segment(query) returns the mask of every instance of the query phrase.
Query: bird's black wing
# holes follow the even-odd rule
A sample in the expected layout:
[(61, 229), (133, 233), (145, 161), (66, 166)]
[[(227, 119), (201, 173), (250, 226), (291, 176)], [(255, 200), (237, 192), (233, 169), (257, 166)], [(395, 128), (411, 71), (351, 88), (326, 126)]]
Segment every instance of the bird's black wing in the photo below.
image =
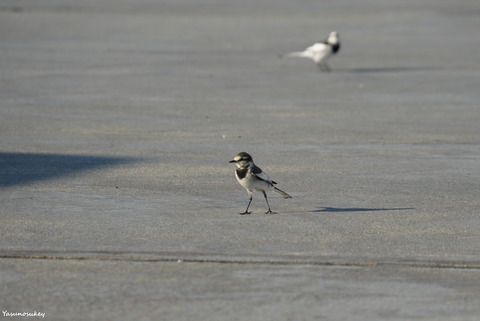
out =
[(255, 166), (251, 169), (252, 174), (259, 179), (264, 181), (273, 185), (273, 184), (277, 184), (277, 183), (271, 180), (259, 167)]

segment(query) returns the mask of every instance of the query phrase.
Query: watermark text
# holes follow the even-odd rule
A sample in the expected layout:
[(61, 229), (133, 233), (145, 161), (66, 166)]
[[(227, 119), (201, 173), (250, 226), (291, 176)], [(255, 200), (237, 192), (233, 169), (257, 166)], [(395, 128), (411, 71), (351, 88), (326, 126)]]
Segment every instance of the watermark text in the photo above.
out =
[(30, 312), (10, 312), (7, 310), (3, 311), (2, 309), (3, 316), (6, 317), (39, 317), (43, 318), (45, 317), (45, 313), (43, 312), (36, 312), (38, 311)]

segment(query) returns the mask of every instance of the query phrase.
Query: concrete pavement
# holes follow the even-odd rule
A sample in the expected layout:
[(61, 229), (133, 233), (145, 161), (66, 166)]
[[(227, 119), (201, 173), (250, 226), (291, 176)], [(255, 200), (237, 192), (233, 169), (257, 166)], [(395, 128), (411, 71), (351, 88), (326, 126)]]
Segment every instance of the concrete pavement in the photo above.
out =
[[(275, 1), (219, 2), (169, 1), (0, 1), (0, 197), (2, 221), (0, 228), (1, 310), (11, 313), (41, 311), (50, 320), (476, 320), (480, 314), (479, 252), (480, 118), (479, 5), (474, 1), (369, 1), (358, 4), (342, 1), (324, 3)], [(237, 183), (229, 160), (241, 150), (251, 153), (256, 163), (294, 199), (286, 200), (271, 194), (270, 205), (277, 215), (264, 215), (265, 203), (261, 195), (254, 196), (251, 216), (236, 215), (247, 206), (247, 195)], [(341, 33), (342, 49), (329, 63), (333, 73), (320, 73), (310, 60), (277, 58), (279, 54), (302, 48), (326, 36), (332, 29)]]

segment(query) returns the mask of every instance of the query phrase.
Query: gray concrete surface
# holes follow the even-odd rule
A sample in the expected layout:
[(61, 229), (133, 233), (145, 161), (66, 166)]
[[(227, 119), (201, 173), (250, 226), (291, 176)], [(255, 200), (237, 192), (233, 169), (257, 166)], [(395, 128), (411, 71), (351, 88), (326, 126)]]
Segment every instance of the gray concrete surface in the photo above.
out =
[[(480, 59), (480, 4), (476, 1), (369, 1), (360, 2), (265, 1), (41, 0), (0, 0), (0, 283), (0, 309), (9, 313), (41, 311), (50, 320), (478, 320), (480, 313), (480, 199)], [(264, 215), (265, 203), (260, 194), (253, 200), (251, 216), (236, 215), (247, 207), (247, 195), (237, 183), (229, 160), (240, 151), (250, 152), (258, 164), (294, 198), (286, 200), (271, 194), (269, 202), (278, 215)], [(333, 73), (320, 73), (310, 60), (277, 58), (279, 54), (303, 48), (333, 30), (340, 32), (343, 49), (330, 62)]]

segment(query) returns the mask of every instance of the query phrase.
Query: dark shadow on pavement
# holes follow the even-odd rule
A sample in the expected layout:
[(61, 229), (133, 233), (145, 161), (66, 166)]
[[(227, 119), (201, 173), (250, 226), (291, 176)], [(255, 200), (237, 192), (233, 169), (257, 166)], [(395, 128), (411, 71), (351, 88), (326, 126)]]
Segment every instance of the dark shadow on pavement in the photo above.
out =
[(70, 175), (95, 169), (121, 165), (139, 161), (139, 159), (127, 157), (97, 156), (81, 155), (50, 154), (22, 153), (0, 152), (0, 187), (5, 187), (42, 181)]
[(436, 70), (439, 68), (433, 67), (370, 67), (368, 68), (363, 68), (343, 69), (342, 71), (357, 73), (373, 73), (392, 72), (402, 72), (417, 71), (421, 71)]
[(412, 210), (415, 208), (342, 208), (326, 207), (322, 207), (318, 209), (310, 212), (320, 213), (321, 212), (363, 212), (382, 211), (393, 211), (408, 210)]

